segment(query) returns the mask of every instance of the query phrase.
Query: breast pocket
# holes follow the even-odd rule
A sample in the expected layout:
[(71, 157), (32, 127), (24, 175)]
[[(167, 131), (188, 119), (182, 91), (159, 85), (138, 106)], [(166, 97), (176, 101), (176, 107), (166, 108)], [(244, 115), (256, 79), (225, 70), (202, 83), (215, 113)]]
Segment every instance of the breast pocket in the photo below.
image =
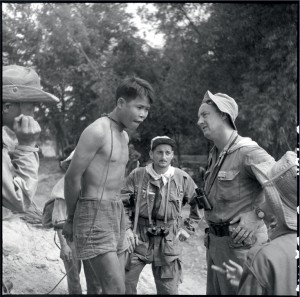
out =
[(240, 171), (236, 170), (231, 170), (227, 171), (219, 171), (217, 178), (218, 180), (219, 189), (219, 193), (218, 198), (230, 201), (239, 199), (239, 185)]

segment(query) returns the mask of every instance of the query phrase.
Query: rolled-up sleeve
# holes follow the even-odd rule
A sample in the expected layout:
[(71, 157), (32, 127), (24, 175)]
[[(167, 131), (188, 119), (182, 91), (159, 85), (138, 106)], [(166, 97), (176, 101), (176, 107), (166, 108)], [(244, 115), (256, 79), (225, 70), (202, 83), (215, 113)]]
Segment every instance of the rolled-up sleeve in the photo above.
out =
[(252, 149), (248, 149), (250, 150), (245, 155), (245, 168), (249, 176), (253, 178), (257, 179), (257, 173), (255, 169), (254, 170), (255, 165), (260, 164), (266, 162), (272, 164), (275, 162), (274, 158), (270, 155), (263, 149), (261, 147), (257, 146)]
[(37, 152), (25, 151), (18, 149), (11, 153), (11, 157), (9, 156), (7, 147), (3, 147), (2, 150), (2, 206), (3, 206), (13, 211), (22, 212), (26, 211), (30, 206), (37, 189), (38, 181), (39, 157)]
[[(254, 148), (249, 150), (247, 154), (245, 156), (245, 167), (246, 171), (250, 177), (258, 181), (259, 184), (262, 185), (264, 180), (263, 176), (259, 170), (257, 170), (257, 165), (264, 163), (271, 167), (275, 162), (274, 158), (270, 155), (263, 149), (260, 147), (256, 147)], [(264, 194), (262, 191), (261, 194), (256, 197), (253, 202), (253, 206), (254, 208), (260, 206), (264, 201)]]

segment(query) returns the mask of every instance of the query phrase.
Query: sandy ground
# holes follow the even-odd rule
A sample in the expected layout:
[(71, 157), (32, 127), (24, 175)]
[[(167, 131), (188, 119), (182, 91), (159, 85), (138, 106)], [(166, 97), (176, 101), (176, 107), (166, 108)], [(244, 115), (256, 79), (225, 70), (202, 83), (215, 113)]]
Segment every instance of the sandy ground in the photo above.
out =
[[(3, 238), (2, 242), (3, 246), (3, 280), (10, 280), (13, 284), (12, 294), (47, 294), (58, 284), (58, 286), (49, 294), (68, 294), (66, 277), (59, 284), (58, 283), (64, 275), (65, 272), (63, 263), (59, 256), (60, 252), (59, 248), (55, 245), (54, 240), (55, 232), (51, 229), (47, 230), (38, 225), (31, 224), (21, 219), (17, 215), (7, 214), (3, 221)], [(181, 295), (205, 295), (206, 272), (205, 251), (203, 244), (203, 229), (201, 225), (195, 235), (186, 242), (183, 243), (183, 282), (178, 289)], [(57, 160), (51, 159), (41, 159), (39, 178), (39, 186), (36, 194), (35, 201), (38, 206), (42, 208), (44, 204), (50, 197), (50, 193), (53, 187), (63, 173), (60, 169)], [(146, 265), (140, 277), (138, 287), (138, 294), (156, 294), (156, 291), (150, 265)], [(81, 283), (84, 295), (86, 293), (86, 285), (83, 271), (81, 274)], [(183, 211), (183, 218), (189, 214), (187, 206)], [(55, 241), (59, 242), (57, 236)]]

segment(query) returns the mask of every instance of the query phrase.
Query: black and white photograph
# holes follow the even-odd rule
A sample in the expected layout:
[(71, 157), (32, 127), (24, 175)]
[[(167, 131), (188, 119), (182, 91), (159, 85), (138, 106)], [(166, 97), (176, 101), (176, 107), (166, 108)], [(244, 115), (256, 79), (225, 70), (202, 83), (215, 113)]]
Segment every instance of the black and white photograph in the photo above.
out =
[(67, 2), (2, 1), (2, 295), (278, 295), (297, 296), (299, 292), (298, 182), (299, 168), (298, 76), (299, 72), (299, 1), (137, 2)]

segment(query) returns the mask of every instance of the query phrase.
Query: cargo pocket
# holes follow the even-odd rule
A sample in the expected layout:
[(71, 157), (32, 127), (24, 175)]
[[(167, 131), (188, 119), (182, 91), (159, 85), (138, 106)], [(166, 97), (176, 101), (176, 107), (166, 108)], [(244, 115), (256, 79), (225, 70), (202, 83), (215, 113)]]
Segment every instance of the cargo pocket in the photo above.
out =
[(175, 235), (171, 231), (170, 229), (170, 233), (163, 239), (164, 247), (164, 255), (167, 256), (177, 256), (181, 254), (182, 248), (182, 247), (179, 240), (177, 239), (175, 242)]

